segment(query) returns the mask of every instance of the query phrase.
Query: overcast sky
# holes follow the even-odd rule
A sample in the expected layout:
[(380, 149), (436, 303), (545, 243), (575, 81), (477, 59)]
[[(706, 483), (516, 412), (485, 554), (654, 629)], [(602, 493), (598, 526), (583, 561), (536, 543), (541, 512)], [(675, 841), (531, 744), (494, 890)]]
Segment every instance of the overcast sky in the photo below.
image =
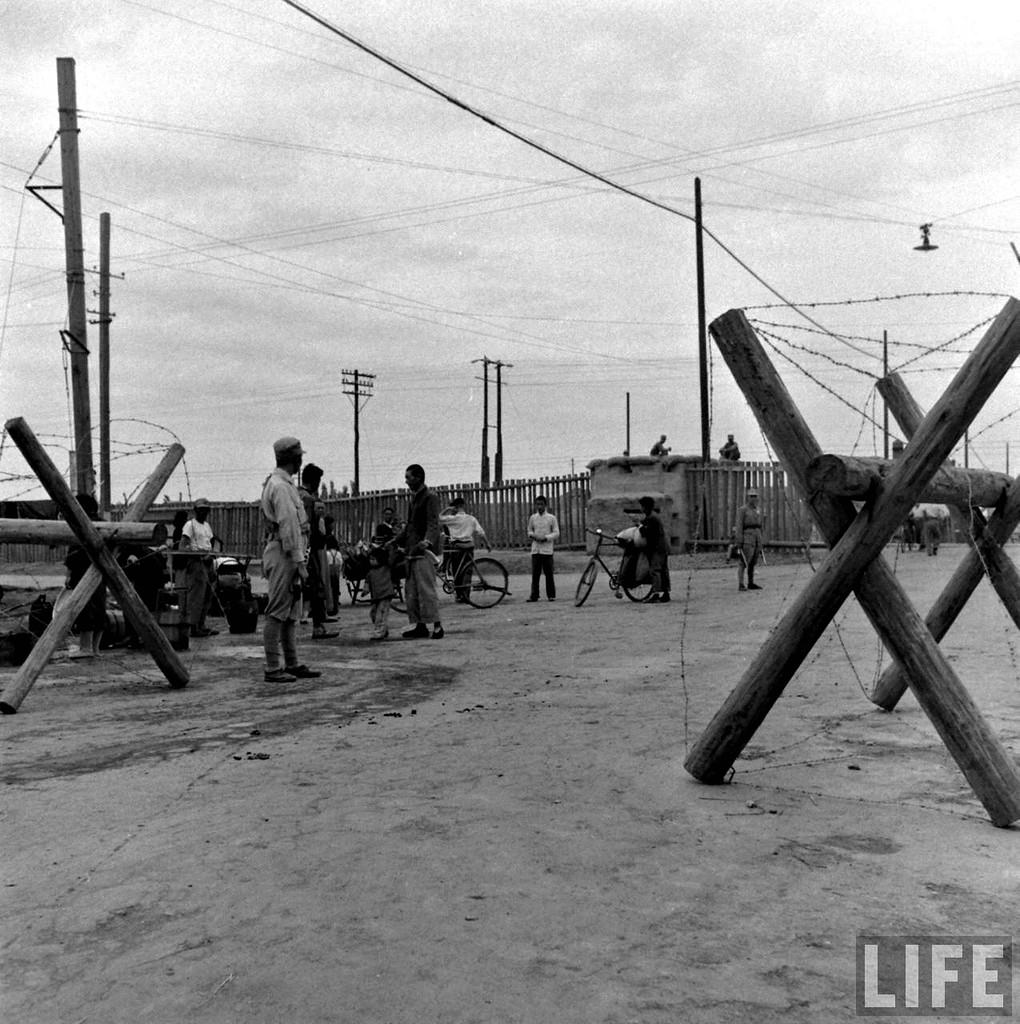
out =
[[(631, 450), (642, 454), (664, 432), (677, 453), (701, 451), (692, 183), (702, 177), (705, 224), (732, 253), (706, 241), (707, 310), (710, 319), (733, 307), (780, 306), (748, 311), (775, 339), (777, 363), (825, 449), (881, 453), (873, 380), (880, 373), (882, 331), (918, 400), (928, 407), (1020, 279), (1011, 241), (1020, 246), (1020, 23), (1014, 2), (744, 2), (375, 0), (362, 4), (315, 0), (306, 5), (356, 39), (515, 132), (661, 205), (624, 194), (525, 145), (425, 89), (279, 0), (0, 0), (3, 36), (0, 76), (0, 404), (4, 419), (23, 415), (63, 467), (73, 427), (59, 332), (67, 317), (61, 221), (23, 188), (58, 128), (56, 57), (76, 58), (86, 266), (98, 266), (99, 213), (112, 215), (112, 381), (113, 497), (132, 492), (158, 461), (157, 448), (179, 438), (188, 453), (167, 491), (217, 500), (257, 498), (278, 435), (295, 433), (337, 486), (353, 478), (353, 406), (340, 387), (342, 369), (375, 373), (375, 392), (361, 410), (361, 489), (401, 486), (406, 463), (421, 462), (435, 484), (479, 479), (483, 356), (509, 364), (503, 371), (504, 476), (563, 475), (626, 446), (626, 394), (631, 393)], [(973, 427), (972, 464), (1020, 467), (1019, 381), (1015, 370)], [(733, 432), (747, 457), (766, 458), (767, 447), (721, 360), (712, 355), (712, 452)], [(43, 497), (8, 439), (0, 452), (0, 497)], [(33, 174), (34, 185), (60, 182), (58, 147)], [(98, 458), (98, 355), (89, 360)], [(804, 310), (841, 340), (817, 331), (774, 293)], [(926, 222), (937, 251), (914, 251)]]

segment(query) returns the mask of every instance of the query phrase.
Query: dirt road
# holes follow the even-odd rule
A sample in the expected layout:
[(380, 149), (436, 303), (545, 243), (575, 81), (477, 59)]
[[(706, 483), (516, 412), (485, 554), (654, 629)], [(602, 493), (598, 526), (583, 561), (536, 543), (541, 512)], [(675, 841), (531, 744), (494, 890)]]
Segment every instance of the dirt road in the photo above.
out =
[[(703, 787), (682, 769), (685, 753), (812, 570), (801, 563), (767, 568), (762, 592), (737, 594), (731, 570), (698, 570), (674, 558), (674, 602), (660, 607), (614, 600), (601, 580), (584, 608), (573, 606), (574, 572), (559, 575), (560, 601), (527, 604), (524, 577), (512, 577), (513, 597), (489, 612), (447, 604), (445, 640), (370, 642), (366, 610), (342, 608), (341, 640), (302, 644), (303, 658), (326, 672), (321, 680), (272, 687), (262, 681), (260, 637), (222, 635), (191, 644), (189, 687), (171, 692), (148, 655), (112, 651), (93, 665), (57, 659), (14, 716), (3, 717), (4, 955), (2, 1018), (20, 1024), (238, 1024), (533, 1022), (537, 1024), (838, 1021), (854, 1018), (856, 933), (1012, 933), (1020, 878), (1017, 830), (994, 828), (911, 696), (892, 715), (867, 701), (881, 649), (852, 601), (788, 688), (725, 786)], [(1011, 752), (1020, 742), (1016, 631), (985, 584), (943, 646)], [(924, 609), (955, 567), (961, 551), (947, 546), (936, 559), (900, 554), (895, 569)]]

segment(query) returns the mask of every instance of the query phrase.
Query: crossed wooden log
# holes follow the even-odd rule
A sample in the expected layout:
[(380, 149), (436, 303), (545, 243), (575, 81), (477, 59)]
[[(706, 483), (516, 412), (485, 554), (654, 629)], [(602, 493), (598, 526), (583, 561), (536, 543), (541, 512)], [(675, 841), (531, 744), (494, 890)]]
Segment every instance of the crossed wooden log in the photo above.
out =
[[(853, 590), (901, 673), (996, 826), (1006, 826), (1020, 818), (1020, 775), (1015, 762), (995, 736), (882, 556), (882, 551), (1020, 352), (1020, 302), (1009, 300), (928, 416), (917, 422), (903, 455), (893, 462), (858, 513), (850, 498), (810, 490), (807, 468), (822, 452), (742, 311), (732, 310), (715, 320), (709, 330), (788, 474), (809, 498), (809, 508), (832, 550), (784, 616), (689, 753), (684, 765), (697, 780), (720, 783), (846, 598)], [(998, 537), (1014, 505), (1008, 496), (994, 518)], [(885, 706), (894, 706), (893, 688), (879, 684)]]
[[(173, 688), (184, 688), (189, 680), (189, 674), (149, 610), (141, 600), (105, 542), (103, 534), (84, 512), (61, 475), (23, 418), (7, 420), (6, 428), (40, 481), (57, 505), (74, 535), (94, 561), (67, 601), (61, 604), (49, 625), (12, 681), (0, 695), (0, 713), (14, 714), (57, 648), (103, 579), (117, 598), (126, 616)], [(141, 520), (157, 497), (183, 456), (185, 448), (177, 444), (171, 446), (126, 513), (125, 519), (133, 523)]]

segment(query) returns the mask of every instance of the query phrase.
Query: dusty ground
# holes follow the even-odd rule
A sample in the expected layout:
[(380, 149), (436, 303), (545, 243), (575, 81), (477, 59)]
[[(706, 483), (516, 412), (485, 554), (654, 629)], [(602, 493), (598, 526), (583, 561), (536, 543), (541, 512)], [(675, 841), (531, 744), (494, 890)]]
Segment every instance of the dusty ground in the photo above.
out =
[[(878, 669), (879, 648), (852, 601), (781, 699), (726, 787), (701, 786), (683, 771), (684, 755), (811, 571), (805, 564), (774, 565), (763, 571), (761, 593), (736, 594), (733, 572), (674, 558), (674, 603), (645, 607), (613, 599), (602, 578), (583, 609), (572, 605), (577, 559), (563, 558), (557, 603), (527, 604), (525, 578), (514, 576), (512, 598), (486, 613), (447, 603), (445, 640), (368, 644), (367, 611), (343, 606), (341, 640), (303, 646), (304, 658), (326, 672), (320, 681), (273, 687), (262, 682), (259, 637), (222, 635), (191, 645), (189, 687), (170, 692), (148, 655), (111, 651), (93, 666), (56, 659), (16, 714), (1, 719), (5, 782), (2, 1020), (24, 1024), (360, 1022), (375, 1024), (841, 1021), (854, 1017), (854, 941), (856, 932), (1012, 933), (1017, 908), (1018, 831), (994, 829), (911, 696), (894, 715), (880, 712), (865, 698)], [(1011, 752), (1020, 746), (1017, 634), (985, 583), (944, 646)], [(947, 546), (938, 557), (899, 555), (897, 574), (924, 609), (947, 578), (961, 551)]]

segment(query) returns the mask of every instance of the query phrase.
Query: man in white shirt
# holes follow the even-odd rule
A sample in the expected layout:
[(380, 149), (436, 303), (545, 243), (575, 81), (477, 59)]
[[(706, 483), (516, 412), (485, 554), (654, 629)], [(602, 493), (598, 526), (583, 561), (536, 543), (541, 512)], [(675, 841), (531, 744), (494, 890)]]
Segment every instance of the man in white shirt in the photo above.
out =
[(560, 535), (557, 518), (547, 510), (547, 498), (539, 494), (535, 499), (535, 512), (528, 520), (528, 535), (531, 539), (532, 571), (531, 593), (527, 601), (533, 602), (538, 601), (541, 577), (545, 576), (546, 595), (549, 601), (554, 601), (556, 597), (553, 559), (554, 543)]
[(456, 601), (466, 603), (470, 579), (461, 579), (462, 573), (473, 556), (476, 538), (491, 552), (491, 546), (481, 525), (476, 517), (467, 513), (465, 509), (465, 498), (457, 497), (439, 514), (440, 525), (446, 530), (449, 540), (446, 550), (449, 570), (454, 577)]
[(206, 498), (198, 498), (194, 504), (194, 517), (183, 526), (179, 551), (208, 552), (208, 557), (187, 557), (184, 569), (184, 581), (186, 588), (185, 614), (189, 624), (191, 637), (206, 637), (214, 635), (219, 631), (206, 627), (206, 618), (212, 599), (213, 572), (212, 553), (214, 535), (212, 527), (208, 520), (210, 505)]

